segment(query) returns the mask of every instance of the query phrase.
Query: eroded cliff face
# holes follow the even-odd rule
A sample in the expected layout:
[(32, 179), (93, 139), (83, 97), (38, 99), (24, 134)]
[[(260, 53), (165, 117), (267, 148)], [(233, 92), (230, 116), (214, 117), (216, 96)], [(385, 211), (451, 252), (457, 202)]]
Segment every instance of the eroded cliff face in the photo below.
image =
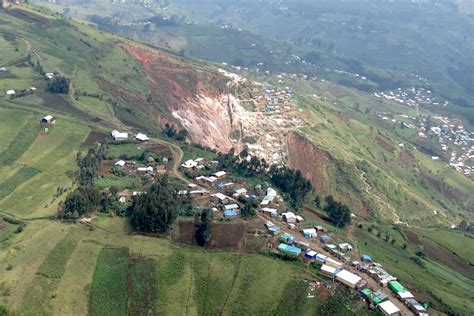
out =
[(310, 140), (295, 132), (288, 134), (288, 167), (295, 169), (300, 170), (305, 177), (310, 180), (316, 193), (321, 196), (332, 195), (339, 201), (343, 202), (356, 212), (362, 215), (367, 215), (369, 212), (368, 203), (363, 199), (367, 197), (364, 195), (363, 186), (356, 169), (341, 161), (337, 160), (326, 151), (317, 147)]
[[(221, 151), (228, 151), (233, 145), (230, 135), (234, 129), (239, 128), (239, 121), (237, 116), (233, 115), (235, 108), (240, 106), (238, 100), (226, 92), (226, 88), (229, 79), (221, 73), (210, 68), (204, 68), (200, 65), (196, 65), (183, 59), (151, 49), (120, 43), (121, 47), (142, 64), (146, 71), (150, 92), (147, 101), (162, 108), (176, 120), (167, 123), (178, 125), (188, 130), (188, 138), (190, 142), (198, 143), (211, 148), (215, 148)], [(156, 121), (163, 123), (163, 117), (157, 116)]]
[(316, 147), (308, 140), (299, 134), (295, 133), (290, 133), (288, 136), (288, 153), (289, 157), (288, 164), (290, 168), (296, 169), (301, 171), (304, 177), (310, 180), (314, 189), (318, 192), (328, 192), (328, 185), (326, 181), (325, 167), (329, 161), (329, 155), (324, 151)]

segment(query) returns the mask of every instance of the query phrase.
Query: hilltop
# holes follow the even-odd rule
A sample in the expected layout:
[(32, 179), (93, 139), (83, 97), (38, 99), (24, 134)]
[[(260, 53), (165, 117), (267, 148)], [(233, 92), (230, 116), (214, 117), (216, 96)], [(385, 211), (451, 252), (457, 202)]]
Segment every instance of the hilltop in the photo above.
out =
[[(151, 139), (147, 144), (135, 141), (111, 143), (98, 171), (97, 187), (104, 191), (114, 187), (128, 200), (134, 192), (144, 192), (161, 173), (168, 173), (173, 188), (186, 191), (188, 182), (205, 187), (195, 176), (207, 176), (214, 171), (212, 164), (232, 148), (238, 153), (245, 149), (251, 156), (265, 159), (268, 164), (286, 165), (299, 170), (311, 181), (314, 191), (306, 197), (301, 213), (309, 226), (324, 225), (336, 239), (353, 243), (359, 252), (370, 252), (422, 298), (443, 311), (464, 313), (472, 308), (471, 247), (460, 247), (451, 241), (461, 238), (468, 245), (472, 235), (448, 228), (472, 217), (474, 187), (472, 178), (447, 165), (452, 151), (461, 152), (462, 145), (446, 141), (447, 151), (442, 151), (438, 135), (431, 128), (448, 124), (447, 132), (462, 135), (457, 126), (464, 124), (454, 118), (437, 118), (437, 114), (323, 80), (290, 73), (269, 73), (233, 66), (208, 63), (187, 57), (175, 51), (143, 44), (77, 22), (35, 6), (23, 5), (0, 14), (1, 68), (1, 91), (15, 90), (15, 95), (0, 98), (0, 162), (0, 211), (3, 219), (0, 223), (1, 303), (21, 313), (90, 314), (124, 314), (131, 311), (175, 313), (233, 313), (245, 310), (248, 314), (317, 312), (333, 293), (320, 285), (331, 283), (311, 265), (277, 259), (268, 253), (268, 244), (279, 240), (267, 235), (263, 216), (249, 221), (240, 220), (228, 241), (215, 237), (211, 251), (180, 244), (185, 239), (193, 245), (193, 229), (186, 231), (192, 225), (180, 224), (170, 236), (158, 238), (133, 234), (120, 206), (113, 214), (98, 213), (84, 219), (83, 224), (56, 221), (58, 206), (77, 185), (76, 154), (97, 147), (115, 129), (134, 135), (145, 132)], [(336, 228), (328, 221), (326, 211), (314, 201), (330, 195), (348, 206), (355, 217), (347, 230)], [(229, 167), (229, 178), (250, 190), (268, 186), (268, 179), (249, 173), (240, 174)], [(181, 164), (200, 157), (208, 162), (208, 170), (187, 173)], [(47, 75), (68, 80), (67, 93), (54, 93)], [(371, 313), (359, 300), (350, 300), (350, 306), (363, 315)], [(207, 196), (193, 200), (193, 208), (198, 210), (210, 205)], [(157, 173), (146, 177), (136, 170), (152, 164)], [(315, 300), (304, 300), (312, 286), (320, 293)], [(38, 123), (48, 113), (56, 119), (55, 125)], [(281, 201), (280, 211), (292, 208), (287, 201)], [(192, 224), (193, 216), (185, 213), (179, 216)], [(125, 168), (119, 171), (113, 166), (121, 159)]]

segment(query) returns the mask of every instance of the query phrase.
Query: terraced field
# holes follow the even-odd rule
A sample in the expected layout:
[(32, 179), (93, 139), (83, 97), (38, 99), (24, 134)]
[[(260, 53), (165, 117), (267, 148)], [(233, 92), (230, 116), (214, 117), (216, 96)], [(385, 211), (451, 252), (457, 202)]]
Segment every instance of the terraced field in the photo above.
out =
[[(0, 254), (0, 264), (1, 290), (10, 292), (8, 296), (0, 296), (0, 303), (18, 307), (18, 312), (66, 314), (121, 315), (133, 312), (139, 314), (157, 313), (169, 315), (202, 313), (207, 314), (232, 314), (244, 311), (267, 314), (277, 309), (285, 297), (285, 289), (293, 277), (307, 276), (317, 278), (312, 270), (261, 255), (237, 254), (205, 251), (200, 249), (180, 246), (167, 240), (141, 236), (131, 236), (126, 233), (124, 220), (119, 218), (111, 219), (100, 217), (97, 221), (98, 228), (92, 231), (86, 226), (78, 224), (65, 225), (56, 221), (40, 220), (29, 222), (24, 232), (16, 235), (12, 241), (18, 251), (11, 249)], [(306, 304), (306, 300), (299, 300), (300, 304)], [(20, 276), (24, 282), (16, 282)]]

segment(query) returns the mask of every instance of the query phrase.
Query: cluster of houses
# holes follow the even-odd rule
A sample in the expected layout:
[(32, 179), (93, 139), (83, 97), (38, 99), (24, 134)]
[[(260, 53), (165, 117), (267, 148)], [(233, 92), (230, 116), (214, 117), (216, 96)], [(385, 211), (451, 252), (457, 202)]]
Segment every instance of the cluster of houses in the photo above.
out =
[(10, 89), (6, 91), (6, 96), (10, 96), (8, 97), (13, 98), (19, 97), (26, 96), (34, 93), (37, 89), (36, 87), (31, 87), (23, 89), (17, 91), (13, 89)]
[(378, 98), (383, 98), (413, 107), (421, 105), (428, 105), (426, 104), (437, 106), (441, 105), (446, 106), (449, 104), (447, 100), (441, 103), (432, 95), (432, 91), (421, 87), (412, 87), (408, 89), (397, 88), (399, 89), (392, 91), (374, 93), (374, 96)]
[(278, 90), (271, 86), (269, 86), (264, 90), (265, 94), (264, 99), (265, 97), (265, 105), (266, 103), (265, 112), (273, 112), (279, 109), (290, 110), (294, 104), (290, 102), (293, 95), (293, 92), (291, 88), (286, 86), (284, 90)]
[[(449, 157), (448, 166), (467, 176), (474, 174), (474, 166), (473, 162), (474, 156), (474, 132), (467, 131), (459, 122), (452, 122), (448, 117), (433, 116), (432, 119), (440, 122), (440, 124), (434, 125), (428, 121), (426, 117), (411, 117), (400, 113), (399, 120), (403, 127), (417, 131), (419, 138), (427, 138), (436, 139), (440, 146), (441, 152), (446, 152)], [(391, 113), (386, 112), (376, 113), (383, 120), (390, 120), (394, 123), (398, 122)], [(437, 155), (430, 157), (434, 160), (440, 160), (443, 158)], [(404, 147), (404, 144), (399, 144), (400, 147)]]
[[(323, 249), (335, 258), (334, 259), (323, 253), (315, 250), (306, 242), (298, 239), (286, 232), (280, 235), (277, 250), (286, 255), (296, 257), (303, 256), (305, 260), (320, 265), (320, 272), (351, 288), (357, 290), (358, 295), (368, 302), (373, 308), (377, 308), (385, 315), (400, 315), (401, 311), (389, 298), (387, 294), (381, 289), (376, 289), (373, 291), (367, 287), (367, 281), (357, 274), (351, 271), (354, 269), (373, 278), (382, 288), (387, 287), (393, 292), (395, 296), (417, 315), (426, 315), (427, 306), (424, 306), (414, 299), (413, 294), (401, 285), (396, 278), (384, 270), (381, 264), (374, 262), (368, 254), (363, 254), (359, 260), (352, 260), (351, 255), (353, 248), (351, 244), (346, 242), (337, 243), (333, 243), (333, 238), (327, 234), (327, 230), (323, 227), (319, 226), (302, 228), (301, 233), (304, 238), (317, 238), (320, 232), (319, 240), (323, 246)], [(290, 212), (280, 214), (280, 220), (285, 221), (289, 228), (294, 227), (294, 223), (302, 222), (303, 219), (298, 220), (296, 215)], [(281, 233), (282, 229), (271, 221), (267, 221), (265, 225), (270, 234), (274, 236)], [(278, 217), (275, 213), (269, 211), (265, 212), (261, 211), (272, 217)], [(345, 266), (348, 262), (350, 264), (346, 269)]]
[[(125, 132), (121, 132), (117, 130), (113, 130), (111, 133), (111, 136), (114, 141), (124, 141), (129, 140), (129, 133)], [(139, 141), (144, 142), (149, 140), (149, 137), (145, 134), (141, 133), (137, 133), (134, 137), (134, 139)]]

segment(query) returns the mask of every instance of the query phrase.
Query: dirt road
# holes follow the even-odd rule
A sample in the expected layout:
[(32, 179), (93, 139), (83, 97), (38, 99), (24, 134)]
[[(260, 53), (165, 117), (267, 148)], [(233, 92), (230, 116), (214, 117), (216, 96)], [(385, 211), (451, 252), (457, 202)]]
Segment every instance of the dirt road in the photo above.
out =
[[(377, 289), (381, 289), (387, 294), (389, 299), (399, 308), (402, 316), (409, 315), (414, 315), (414, 313), (398, 299), (390, 289), (382, 287), (373, 279), (370, 275), (356, 269), (348, 264), (345, 264), (345, 268), (350, 271), (357, 274), (364, 279), (367, 283), (367, 287), (375, 290)], [(312, 249), (329, 257), (335, 260), (341, 261), (330, 254), (330, 253), (323, 249), (324, 245), (317, 239), (309, 239), (305, 238), (296, 230), (292, 230), (287, 227), (285, 223), (277, 221), (273, 218), (267, 217), (260, 214), (257, 216), (264, 222), (271, 221), (279, 226), (283, 232), (290, 234), (305, 242), (309, 244)], [(353, 258), (360, 258), (360, 253), (356, 252), (352, 252), (351, 254)]]

